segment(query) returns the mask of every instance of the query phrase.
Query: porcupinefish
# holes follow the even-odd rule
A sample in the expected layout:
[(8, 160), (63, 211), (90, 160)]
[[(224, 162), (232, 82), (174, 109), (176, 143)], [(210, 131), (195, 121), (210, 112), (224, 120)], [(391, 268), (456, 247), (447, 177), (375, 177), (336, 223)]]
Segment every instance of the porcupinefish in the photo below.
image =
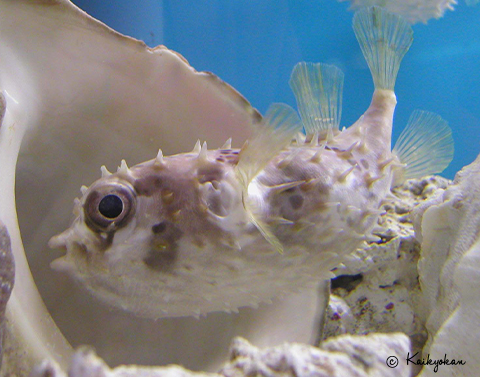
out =
[(357, 122), (347, 129), (339, 130), (343, 79), (343, 73), (336, 67), (323, 64), (299, 63), (293, 70), (290, 83), (295, 95), (301, 119), (291, 107), (280, 104), (272, 105), (252, 138), (240, 149), (233, 149), (229, 140), (221, 149), (207, 150), (207, 144), (198, 142), (191, 152), (164, 157), (161, 150), (154, 159), (129, 168), (124, 161), (114, 175), (102, 166), (102, 177), (83, 191), (82, 199), (76, 199), (74, 209), (75, 218), (70, 228), (49, 240), (51, 248), (64, 248), (66, 255), (54, 261), (51, 267), (69, 272), (103, 301), (142, 316), (153, 317), (201, 315), (214, 311), (234, 311), (243, 306), (253, 306), (331, 277), (330, 270), (371, 236), (382, 206), (396, 180), (442, 171), (454, 155), (451, 133), (445, 121), (435, 114), (419, 111), (414, 114), (394, 150), (390, 150), (393, 116), (396, 98), (393, 90), (400, 62), (412, 43), (413, 33), (406, 21), (379, 8), (374, 7), (356, 12), (353, 23), (354, 30), (373, 77), (375, 89), (370, 106)]

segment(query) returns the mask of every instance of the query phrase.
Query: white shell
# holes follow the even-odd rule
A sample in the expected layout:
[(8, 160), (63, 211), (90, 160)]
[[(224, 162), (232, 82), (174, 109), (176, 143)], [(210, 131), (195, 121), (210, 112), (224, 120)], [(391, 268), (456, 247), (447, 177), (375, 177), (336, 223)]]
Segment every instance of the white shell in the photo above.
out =
[[(194, 71), (182, 56), (162, 46), (150, 50), (141, 42), (121, 35), (89, 16), (66, 0), (26, 1), (1, 1), (0, 8), (0, 88), (2, 95), (0, 139), (0, 219), (5, 223), (11, 238), (16, 265), (16, 282), (7, 310), (9, 334), (20, 342), (17, 355), (12, 351), (4, 364), (15, 365), (15, 372), (27, 375), (31, 366), (45, 358), (52, 358), (65, 368), (73, 351), (53, 321), (42, 302), (62, 301), (53, 315), (75, 324), (75, 315), (79, 316), (79, 323), (102, 336), (92, 325), (103, 315), (111, 319), (112, 313), (98, 304), (86, 305), (81, 302), (86, 295), (63, 277), (52, 273), (48, 263), (55, 257), (46, 246), (49, 236), (59, 231), (70, 218), (71, 201), (81, 184), (95, 179), (102, 163), (111, 168), (123, 158), (133, 165), (148, 158), (161, 147), (168, 154), (183, 151), (193, 144), (198, 134), (207, 139), (212, 147), (220, 147), (227, 138), (233, 137), (239, 147), (249, 135), (249, 126), (259, 121), (260, 116), (240, 94), (212, 74)], [(151, 322), (133, 323), (129, 316), (116, 313), (117, 322), (110, 321), (112, 327), (129, 329), (131, 337), (139, 329), (150, 333)], [(184, 327), (180, 321), (167, 322), (168, 328)], [(42, 295), (42, 299), (29, 271), (29, 263)], [(157, 358), (162, 351), (152, 349), (152, 357)], [(71, 325), (68, 337), (76, 338)], [(212, 318), (204, 324), (219, 323)], [(117, 364), (125, 355), (118, 353)], [(25, 258), (24, 245), (30, 262)], [(85, 335), (80, 326), (78, 334)], [(59, 323), (65, 331), (65, 323)]]
[[(430, 207), (421, 209), (417, 223), (422, 225), (416, 229), (423, 235), (422, 251), (418, 266), (423, 295), (422, 301), (425, 307), (426, 325), (429, 337), (424, 349), (424, 355), (429, 353), (432, 358), (442, 358), (445, 353), (451, 359), (467, 361), (465, 365), (445, 366), (441, 368), (442, 376), (462, 375), (463, 376), (476, 375), (480, 366), (480, 359), (478, 351), (478, 338), (480, 334), (480, 294), (478, 288), (480, 281), (480, 240), (478, 231), (480, 224), (480, 155), (472, 164), (465, 167), (457, 174), (454, 184), (433, 200)], [(425, 367), (421, 373), (422, 377), (435, 376), (434, 367)]]

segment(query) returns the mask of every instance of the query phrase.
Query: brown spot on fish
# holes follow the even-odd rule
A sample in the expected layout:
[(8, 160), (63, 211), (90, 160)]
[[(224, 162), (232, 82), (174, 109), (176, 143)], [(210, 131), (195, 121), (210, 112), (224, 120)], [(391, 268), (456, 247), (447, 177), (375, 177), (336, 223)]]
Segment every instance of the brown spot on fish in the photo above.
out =
[(147, 256), (143, 260), (147, 267), (156, 271), (160, 271), (165, 272), (171, 269), (172, 265), (176, 262), (178, 256), (177, 247), (176, 245), (168, 245), (167, 247), (161, 248), (153, 248), (149, 251)]
[(133, 182), (133, 186), (138, 195), (146, 196), (150, 196), (154, 194), (161, 187), (163, 183), (163, 178), (159, 175), (147, 175), (147, 176), (137, 179)]
[(161, 233), (165, 231), (167, 227), (167, 222), (163, 221), (164, 222), (161, 222), (152, 226), (152, 232), (156, 234), (157, 234)]
[(367, 160), (363, 159), (361, 159), (360, 162), (362, 166), (366, 169), (370, 168), (369, 167), (369, 164)]
[(289, 201), (293, 209), (296, 210), (300, 209), (303, 205), (304, 201), (304, 198), (300, 195), (294, 195), (289, 198)]
[(181, 229), (176, 226), (172, 223), (167, 221), (163, 221), (158, 223), (152, 227), (152, 231), (155, 235), (151, 242), (153, 247), (166, 244), (171, 244), (175, 243), (182, 237), (183, 233)]
[(147, 255), (143, 260), (148, 267), (156, 271), (160, 271), (164, 272), (170, 270), (172, 266), (176, 261), (178, 257), (178, 246), (177, 244), (183, 234), (181, 230), (173, 224), (164, 220), (163, 222), (157, 224), (152, 227), (152, 231), (154, 235), (151, 242), (150, 249), (147, 254)]

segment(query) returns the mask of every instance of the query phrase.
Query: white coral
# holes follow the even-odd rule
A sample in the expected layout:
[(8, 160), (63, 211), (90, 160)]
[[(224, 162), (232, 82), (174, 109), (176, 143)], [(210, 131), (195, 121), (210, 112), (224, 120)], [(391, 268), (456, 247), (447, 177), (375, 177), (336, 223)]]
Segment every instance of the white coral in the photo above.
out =
[[(362, 7), (375, 6), (373, 5), (381, 6), (393, 13), (401, 15), (410, 22), (413, 23), (421, 22), (425, 23), (432, 18), (439, 18), (443, 16), (446, 10), (454, 10), (453, 6), (458, 2), (455, 0), (379, 0), (351, 0), (351, 8), (355, 10)], [(341, 1), (348, 1), (346, 0), (338, 0)]]

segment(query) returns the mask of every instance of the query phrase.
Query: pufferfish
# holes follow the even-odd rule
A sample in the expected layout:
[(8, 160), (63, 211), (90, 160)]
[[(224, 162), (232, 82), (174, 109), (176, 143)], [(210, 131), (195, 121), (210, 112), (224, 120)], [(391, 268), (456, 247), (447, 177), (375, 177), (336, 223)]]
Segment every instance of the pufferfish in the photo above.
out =
[(235, 311), (242, 306), (255, 306), (331, 277), (331, 271), (350, 253), (370, 239), (382, 206), (391, 194), (391, 187), (406, 178), (443, 171), (453, 157), (453, 143), (448, 125), (436, 114), (416, 111), (392, 152), (390, 146), (396, 97), (393, 90), (400, 62), (412, 43), (413, 33), (406, 20), (375, 7), (356, 12), (353, 23), (354, 30), (373, 77), (375, 88), (370, 106), (357, 122), (348, 128), (339, 131), (344, 74), (336, 67), (323, 64), (299, 63), (293, 70), (290, 83), (296, 97), (300, 117), (289, 105), (273, 104), (249, 141), (240, 149), (231, 148), (230, 139), (221, 149), (209, 150), (206, 143), (197, 142), (192, 152), (165, 157), (160, 151), (154, 159), (129, 168), (124, 160), (114, 175), (102, 166), (102, 177), (83, 191), (83, 196), (75, 201), (73, 225), (49, 241), (50, 248), (63, 248), (67, 254), (51, 263), (53, 268), (69, 272), (101, 300), (144, 317), (198, 316), (215, 311)]

